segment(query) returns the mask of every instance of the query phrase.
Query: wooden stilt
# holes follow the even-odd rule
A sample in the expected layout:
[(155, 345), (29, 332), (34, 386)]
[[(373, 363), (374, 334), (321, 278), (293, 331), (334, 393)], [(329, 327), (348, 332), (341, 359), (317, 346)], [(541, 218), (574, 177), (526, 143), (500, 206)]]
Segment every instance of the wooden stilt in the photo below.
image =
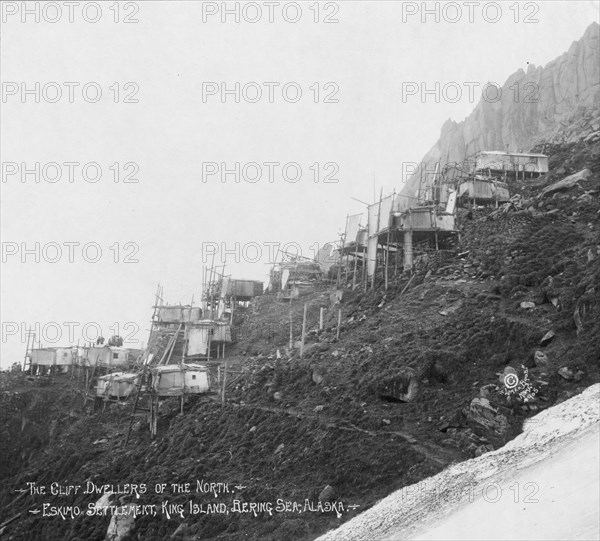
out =
[(223, 406), (225, 403), (226, 394), (227, 374), (227, 363), (225, 363), (223, 380), (222, 391), (222, 395), (221, 397)]
[(356, 286), (357, 263), (358, 257), (358, 239), (355, 246), (354, 261), (353, 275), (352, 282), (352, 290), (354, 290)]
[(367, 255), (366, 248), (363, 248), (362, 272), (361, 275), (361, 282), (363, 286), (365, 293), (367, 290), (366, 268), (367, 266)]
[(293, 350), (293, 345), (294, 347), (293, 340), (293, 335), (292, 318), (292, 314), (291, 307), (290, 305), (289, 320), (289, 347), (290, 351)]
[(181, 397), (181, 402), (180, 413), (183, 414), (184, 408), (184, 398), (186, 386), (185, 385), (185, 373), (184, 368), (185, 367), (181, 366), (182, 390)]
[(413, 258), (412, 235), (412, 230), (404, 230), (404, 242), (403, 246), (404, 250), (404, 264), (403, 266), (405, 271), (411, 269), (413, 265)]
[(300, 354), (301, 358), (303, 356), (304, 346), (306, 334), (306, 327), (307, 307), (307, 303), (305, 303), (304, 306), (303, 316), (301, 341)]
[(387, 291), (388, 287), (389, 279), (388, 273), (389, 263), (389, 258), (390, 236), (390, 231), (388, 226), (387, 240), (386, 241), (385, 263), (385, 288)]
[(132, 412), (130, 416), (130, 420), (125, 440), (124, 446), (127, 446), (130, 436), (134, 418), (137, 408), (139, 400), (140, 395), (140, 391), (141, 379), (143, 376), (143, 372), (140, 376), (140, 380), (138, 384), (136, 384), (136, 388), (137, 392)]

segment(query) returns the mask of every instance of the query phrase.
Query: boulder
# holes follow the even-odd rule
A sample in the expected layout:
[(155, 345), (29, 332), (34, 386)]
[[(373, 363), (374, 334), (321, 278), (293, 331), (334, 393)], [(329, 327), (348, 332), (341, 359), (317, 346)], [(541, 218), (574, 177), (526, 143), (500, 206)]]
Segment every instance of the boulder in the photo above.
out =
[(491, 439), (504, 440), (510, 428), (507, 418), (492, 406), (487, 398), (477, 397), (472, 400), (470, 404), (468, 417), (470, 426), (477, 432), (482, 433)]
[(540, 346), (545, 346), (552, 341), (552, 340), (555, 336), (554, 332), (550, 330), (543, 336), (540, 342)]
[(562, 378), (568, 381), (573, 380), (575, 375), (572, 370), (567, 367), (561, 367), (557, 372)]
[(327, 502), (331, 502), (335, 500), (336, 496), (336, 492), (335, 488), (330, 485), (326, 485), (320, 493), (318, 497), (319, 502), (323, 503)]
[(462, 409), (458, 409), (449, 419), (443, 421), (438, 428), (441, 432), (445, 432), (453, 428), (467, 428), (467, 417)]
[(528, 301), (524, 301), (520, 303), (520, 308), (523, 309), (531, 309), (535, 308), (535, 303)]
[(576, 185), (579, 181), (587, 179), (591, 173), (588, 169), (584, 169), (578, 172), (563, 179), (550, 185), (542, 190), (539, 196), (540, 198), (548, 194), (559, 191), (569, 189)]
[(505, 386), (506, 377), (510, 374), (512, 374), (516, 376), (518, 376), (517, 370), (514, 368), (510, 366), (506, 366), (503, 371), (499, 376), (499, 380), (502, 385)]
[(534, 354), (534, 360), (536, 367), (544, 369), (548, 367), (549, 361), (547, 354), (543, 351), (537, 350)]
[(485, 398), (489, 400), (492, 394), (492, 392), (497, 390), (497, 386), (494, 384), (486, 384), (480, 388), (479, 396)]

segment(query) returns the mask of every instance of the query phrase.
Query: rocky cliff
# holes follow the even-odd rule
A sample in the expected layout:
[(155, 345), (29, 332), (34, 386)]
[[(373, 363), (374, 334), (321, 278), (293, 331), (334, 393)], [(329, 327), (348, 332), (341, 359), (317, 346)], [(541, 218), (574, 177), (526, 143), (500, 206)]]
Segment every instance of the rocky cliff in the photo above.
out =
[[(446, 121), (442, 127), (440, 138), (421, 161), (426, 170), (435, 170), (435, 163), (459, 162), (481, 150), (497, 150), (526, 151), (543, 141), (554, 142), (573, 142), (588, 136), (600, 128), (599, 104), (600, 100), (600, 50), (599, 43), (600, 25), (594, 22), (589, 26), (581, 39), (573, 43), (568, 51), (543, 67), (530, 65), (526, 73), (521, 69), (510, 76), (503, 86), (499, 97), (492, 88), (480, 101), (472, 113), (462, 122)], [(418, 172), (409, 178), (401, 193), (415, 197), (418, 188), (420, 173)]]

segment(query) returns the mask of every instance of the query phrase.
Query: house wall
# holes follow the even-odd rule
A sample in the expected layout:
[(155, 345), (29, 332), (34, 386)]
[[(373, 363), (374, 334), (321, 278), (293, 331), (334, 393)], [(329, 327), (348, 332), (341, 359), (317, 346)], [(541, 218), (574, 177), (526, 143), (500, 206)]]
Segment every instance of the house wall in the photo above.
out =
[(160, 307), (158, 315), (159, 321), (167, 323), (176, 323), (192, 321), (193, 322), (197, 322), (201, 320), (202, 315), (200, 307)]
[(155, 374), (153, 382), (153, 387), (159, 396), (179, 395), (183, 386), (183, 379), (181, 371), (175, 371), (171, 372), (159, 372)]
[(508, 188), (497, 183), (488, 182), (475, 179), (463, 182), (459, 187), (459, 196), (464, 196), (473, 199), (498, 201), (507, 201), (510, 197)]
[(198, 327), (192, 327), (188, 329), (188, 339), (187, 354), (188, 356), (195, 355), (207, 355), (208, 351), (208, 346), (209, 326), (200, 326)]
[(227, 288), (227, 294), (231, 296), (240, 297), (253, 298), (251, 297), (262, 295), (263, 291), (263, 286), (262, 282), (250, 280), (236, 280), (238, 279), (228, 281)]
[(216, 325), (214, 328), (214, 332), (212, 338), (213, 342), (231, 342), (231, 329), (229, 325)]
[(520, 171), (544, 173), (548, 171), (548, 157), (510, 154), (490, 154), (482, 153), (477, 158), (477, 169), (481, 170), (486, 169), (497, 170)]
[(453, 231), (455, 228), (455, 219), (454, 215), (448, 214), (438, 214), (437, 217), (437, 227), (444, 231)]
[(134, 383), (125, 381), (112, 381), (99, 378), (96, 388), (96, 392), (97, 396), (107, 396), (116, 398), (119, 397), (127, 397), (133, 391)]
[(89, 348), (87, 352), (87, 359), (90, 366), (96, 365), (102, 367), (128, 366), (128, 349), (121, 349), (106, 347), (101, 348)]
[(209, 384), (208, 373), (203, 371), (188, 370), (184, 373), (185, 383), (186, 392), (196, 393), (207, 392), (209, 389)]
[(58, 348), (56, 351), (56, 365), (69, 366), (73, 364), (73, 352), (71, 348)]
[(209, 389), (209, 383), (207, 371), (189, 370), (182, 371), (164, 372), (159, 372), (155, 374), (153, 382), (153, 387), (159, 396), (179, 396), (184, 388), (185, 381), (185, 393), (196, 393), (207, 392)]
[(430, 209), (424, 209), (426, 210), (411, 211), (409, 218), (408, 223), (412, 229), (431, 229), (437, 227), (433, 219), (432, 215), (433, 211)]
[(56, 350), (32, 350), (30, 354), (31, 362), (32, 365), (51, 366), (55, 365), (56, 355)]

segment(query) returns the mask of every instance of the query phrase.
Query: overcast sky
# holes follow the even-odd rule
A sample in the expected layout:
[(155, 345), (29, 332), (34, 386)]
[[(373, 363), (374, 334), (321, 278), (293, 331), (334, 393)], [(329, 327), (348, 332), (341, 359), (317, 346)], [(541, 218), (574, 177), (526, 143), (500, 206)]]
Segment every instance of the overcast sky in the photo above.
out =
[[(463, 3), (426, 3), (431, 12), (422, 21), (421, 3), (367, 1), (278, 3), (224, 3), (232, 11), (223, 22), (222, 3), (176, 1), (122, 2), (117, 11), (114, 2), (82, 3), (71, 12), (64, 2), (26, 2), (30, 12), (23, 23), (23, 2), (4, 2), (1, 32), (1, 73), (3, 92), (1, 107), (2, 215), (2, 367), (23, 358), (25, 346), (21, 332), (11, 336), (16, 326), (40, 324), (44, 346), (83, 342), (81, 330), (86, 323), (86, 337), (93, 338), (99, 326), (108, 338), (116, 327), (134, 341), (146, 342), (156, 283), (164, 285), (165, 301), (187, 303), (200, 297), (203, 266), (210, 248), (218, 247), (214, 262), (222, 264), (223, 248), (228, 250), (226, 271), (235, 277), (267, 280), (270, 245), (295, 243), (310, 257), (317, 246), (336, 239), (348, 215), (362, 212), (365, 206), (351, 198), (373, 203), (374, 195), (402, 188), (402, 162), (418, 162), (436, 141), (443, 123), (450, 118), (460, 121), (472, 111), (481, 94), (471, 100), (466, 83), (503, 83), (510, 74), (531, 64), (542, 66), (567, 50), (599, 16), (597, 1), (480, 3), (470, 8)], [(456, 104), (430, 96), (402, 96), (408, 82), (434, 89), (436, 82), (465, 90)], [(237, 161), (244, 176), (212, 174), (212, 162), (232, 168)], [(39, 178), (32, 172), (21, 182), (22, 163), (33, 170), (40, 163)], [(262, 177), (256, 180), (257, 170), (250, 162), (261, 164)], [(233, 93), (221, 94), (221, 82)], [(236, 82), (241, 89), (238, 103), (235, 94)]]

